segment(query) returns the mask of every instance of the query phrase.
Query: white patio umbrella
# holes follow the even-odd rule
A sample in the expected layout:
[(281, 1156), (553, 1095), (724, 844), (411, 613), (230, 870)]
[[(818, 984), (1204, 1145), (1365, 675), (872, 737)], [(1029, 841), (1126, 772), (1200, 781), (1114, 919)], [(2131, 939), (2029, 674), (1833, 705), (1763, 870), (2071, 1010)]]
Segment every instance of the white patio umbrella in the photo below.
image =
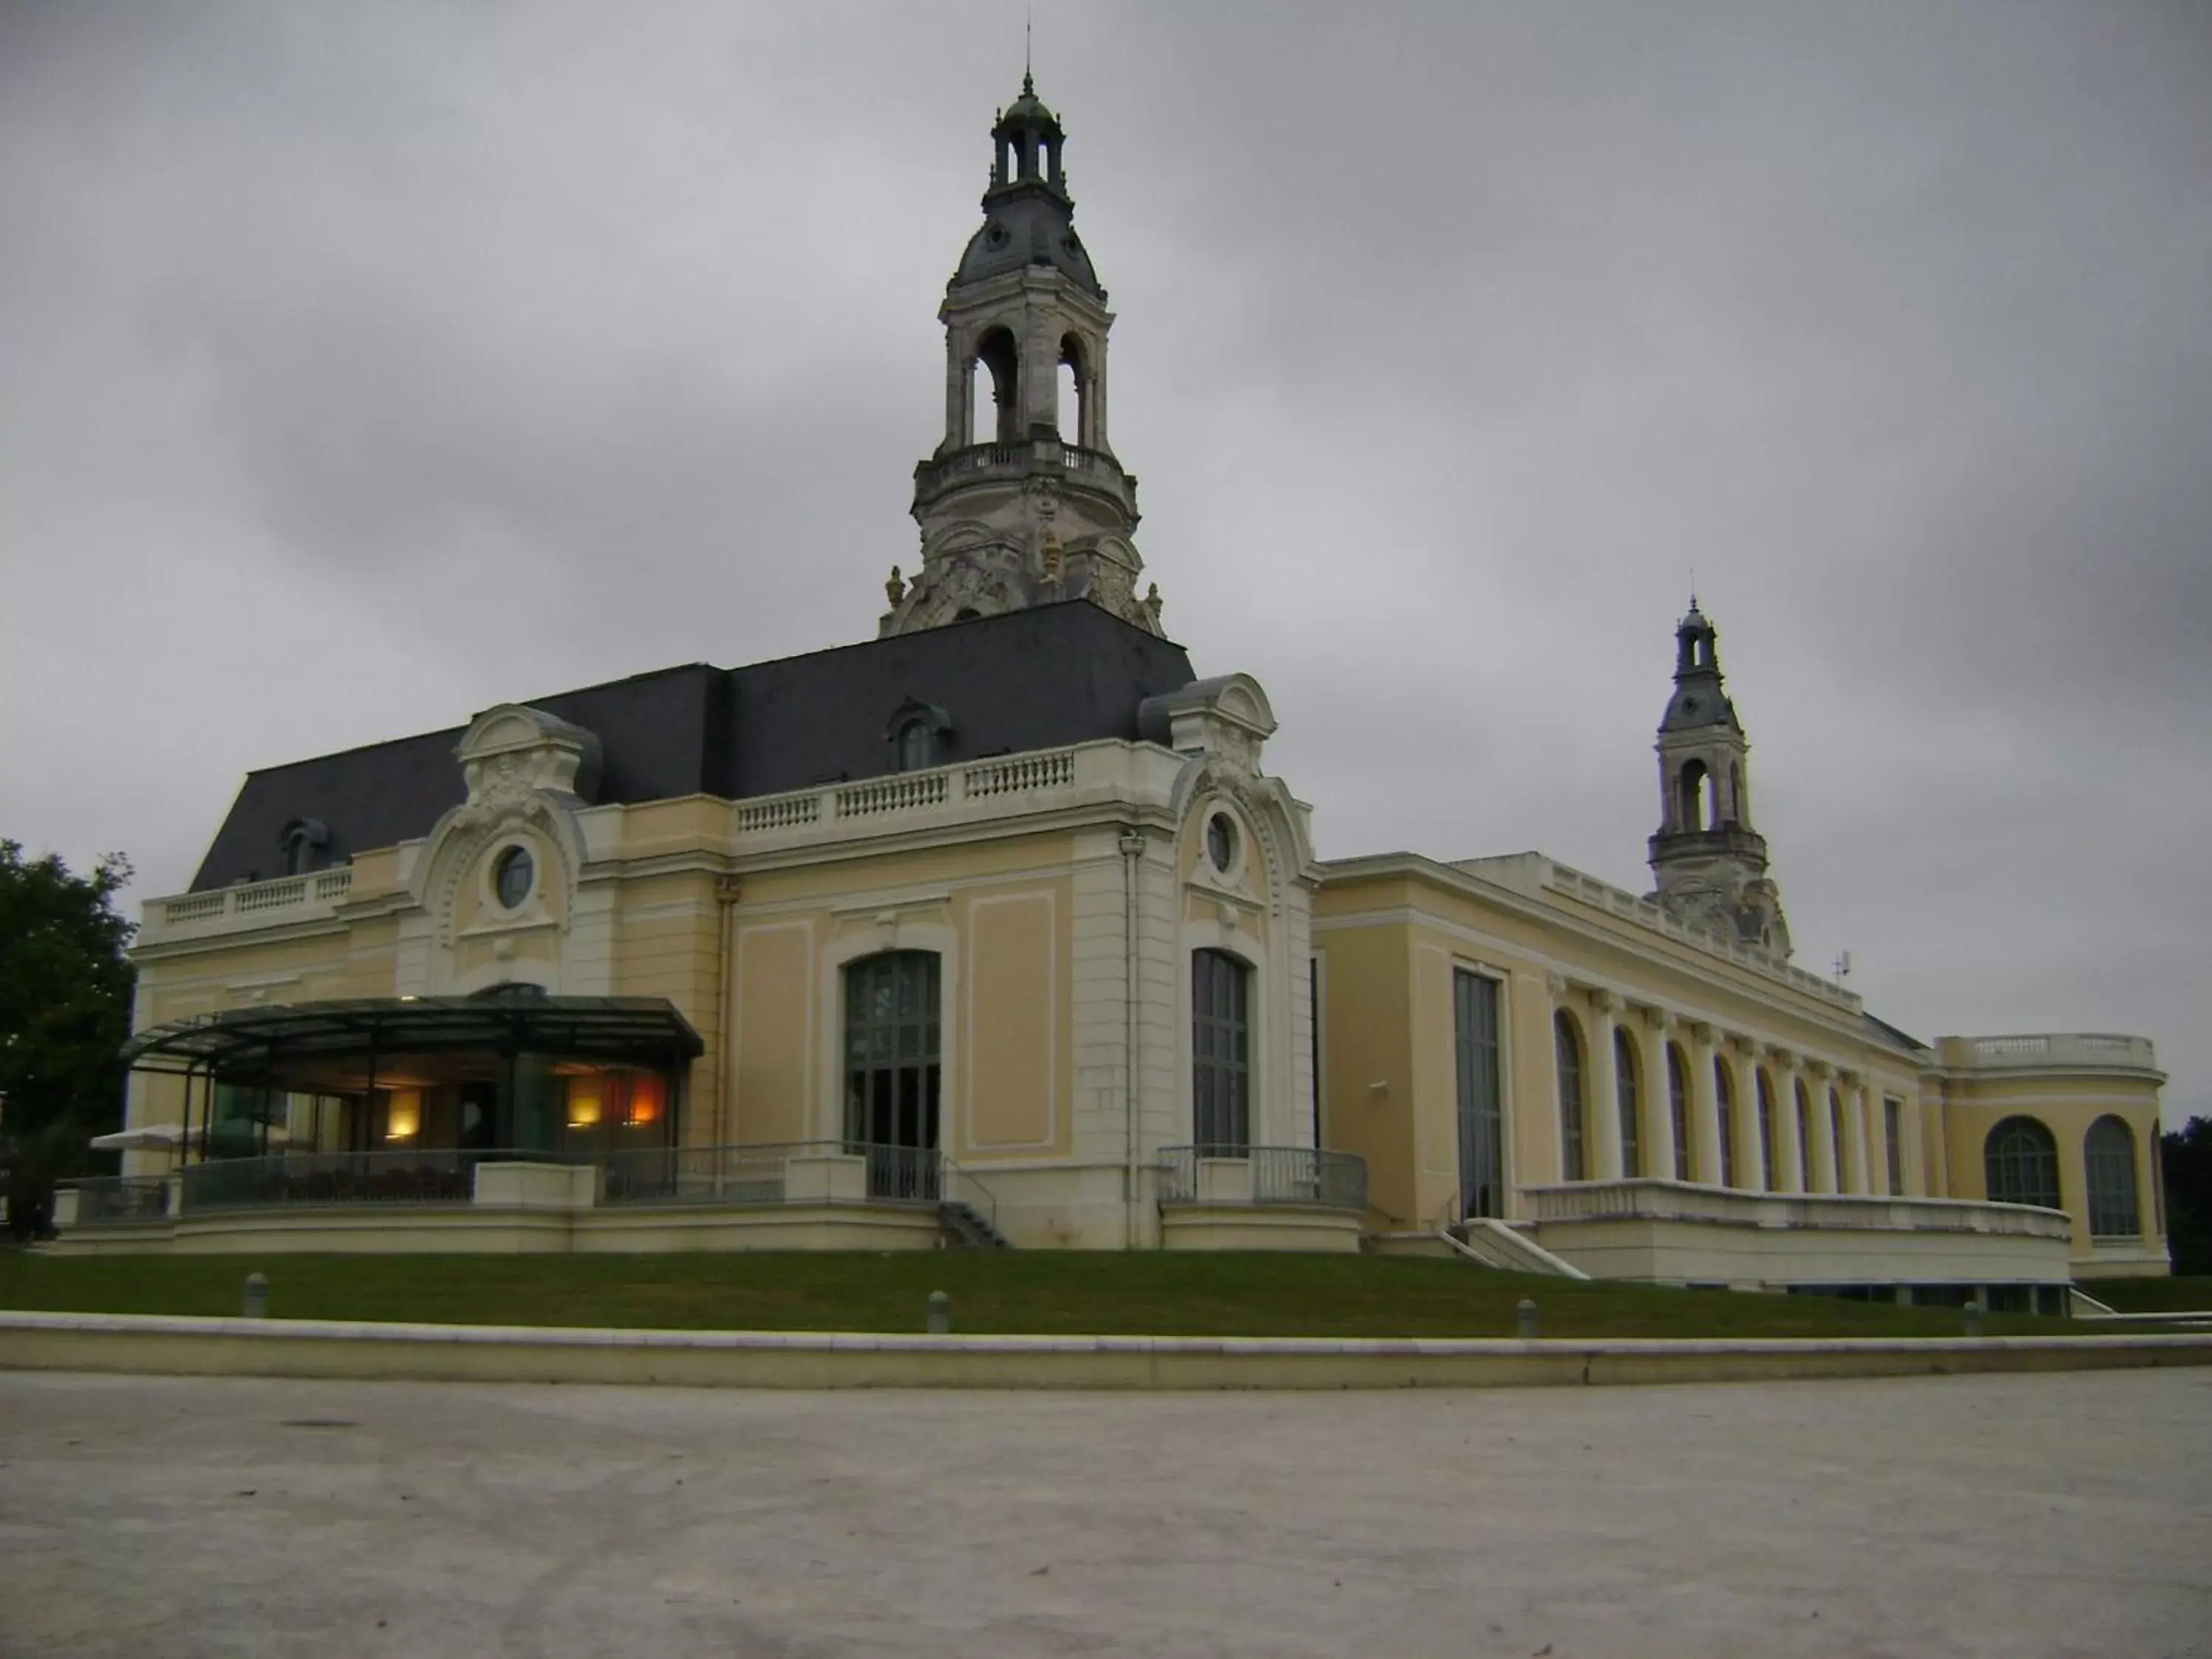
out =
[(173, 1151), (183, 1143), (185, 1133), (182, 1125), (167, 1123), (142, 1126), (93, 1137), (88, 1145), (93, 1150), (121, 1152), (161, 1150)]

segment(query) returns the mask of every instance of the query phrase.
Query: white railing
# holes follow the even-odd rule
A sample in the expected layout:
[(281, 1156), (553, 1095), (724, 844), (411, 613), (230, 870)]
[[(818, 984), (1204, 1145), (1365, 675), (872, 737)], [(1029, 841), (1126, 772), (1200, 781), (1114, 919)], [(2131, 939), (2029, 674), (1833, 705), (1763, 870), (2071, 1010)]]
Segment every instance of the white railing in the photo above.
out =
[(973, 799), (1041, 789), (1054, 789), (1071, 787), (1074, 781), (1074, 757), (1073, 751), (1012, 757), (967, 768), (963, 774), (962, 787), (965, 796)]
[(1014, 796), (1074, 788), (1078, 775), (1077, 751), (1064, 750), (1026, 754), (738, 802), (736, 808), (736, 830), (740, 836), (805, 829), (827, 823), (943, 811), (972, 801), (1002, 801)]
[(253, 883), (240, 884), (215, 891), (149, 900), (145, 909), (150, 931), (216, 923), (249, 915), (258, 920), (284, 919), (275, 913), (299, 912), (311, 914), (330, 908), (349, 893), (353, 872), (349, 866), (334, 869)]
[(817, 822), (821, 813), (821, 797), (811, 793), (804, 795), (773, 797), (740, 805), (738, 811), (738, 828), (740, 833), (807, 825)]
[(1653, 901), (1629, 892), (1556, 860), (1549, 861), (1546, 884), (1553, 890), (1677, 939), (1779, 981), (1824, 1001), (1856, 1011), (1861, 1006), (1861, 998), (1767, 951), (1746, 945), (1725, 933), (1691, 924)]
[(1575, 1183), (1527, 1189), (1536, 1222), (1613, 1220), (1686, 1221), (1773, 1228), (1910, 1232), (1965, 1232), (2061, 1239), (2070, 1238), (2071, 1221), (2065, 1212), (2033, 1206), (1946, 1199), (1835, 1194), (1758, 1194), (1671, 1181), (1642, 1180)]
[(1976, 1069), (2072, 1066), (2156, 1070), (2156, 1055), (2153, 1041), (2141, 1036), (2105, 1033), (2048, 1033), (1991, 1036), (1964, 1039), (1965, 1059), (1960, 1060), (1954, 1048), (1948, 1057), (1955, 1063)]
[(841, 788), (836, 793), (836, 817), (848, 818), (944, 805), (950, 788), (947, 774), (939, 772), (898, 775)]

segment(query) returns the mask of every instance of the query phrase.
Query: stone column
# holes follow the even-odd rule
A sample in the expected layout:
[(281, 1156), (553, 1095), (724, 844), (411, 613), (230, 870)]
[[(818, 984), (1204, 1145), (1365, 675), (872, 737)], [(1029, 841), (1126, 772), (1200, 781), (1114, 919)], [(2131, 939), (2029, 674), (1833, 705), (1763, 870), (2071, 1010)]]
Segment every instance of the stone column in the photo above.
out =
[(1866, 1194), (1872, 1191), (1867, 1128), (1868, 1089), (1863, 1080), (1855, 1082), (1844, 1095), (1847, 1111), (1844, 1135), (1847, 1190), (1851, 1194)]
[(1756, 1049), (1750, 1039), (1738, 1036), (1730, 1040), (1734, 1095), (1735, 1158), (1738, 1187), (1746, 1191), (1762, 1194), (1766, 1188), (1761, 1150), (1756, 1068)]
[(970, 401), (971, 368), (963, 353), (955, 348), (954, 337), (948, 335), (945, 430), (949, 446), (963, 448), (974, 443)]
[(1690, 1112), (1692, 1138), (1692, 1177), (1694, 1182), (1717, 1186), (1722, 1178), (1717, 1103), (1714, 1082), (1714, 1034), (1711, 1026), (1700, 1023), (1689, 1025)]
[(1807, 1190), (1802, 1173), (1808, 1166), (1802, 1162), (1797, 1098), (1798, 1070), (1796, 1056), (1781, 1048), (1770, 1048), (1767, 1054), (1773, 1074), (1775, 1091), (1777, 1191), (1796, 1194)]
[(1830, 1097), (1833, 1069), (1824, 1062), (1814, 1065), (1809, 1085), (1813, 1092), (1814, 1132), (1811, 1151), (1814, 1191), (1831, 1194), (1839, 1190), (1833, 1156), (1835, 1139), (1831, 1122), (1832, 1110)]
[(1586, 1058), (1585, 1145), (1589, 1179), (1618, 1182), (1623, 1176), (1623, 1148), (1620, 1128), (1617, 1063), (1613, 1039), (1613, 1013), (1620, 1006), (1619, 998), (1610, 992), (1597, 989), (1589, 995), (1590, 1016), (1585, 1025), (1590, 1051)]
[(1648, 1007), (1640, 1013), (1638, 1052), (1641, 1060), (1642, 1137), (1646, 1148), (1645, 1168), (1655, 1178), (1674, 1179), (1675, 1163), (1672, 1109), (1667, 1062), (1667, 1038), (1674, 1018)]

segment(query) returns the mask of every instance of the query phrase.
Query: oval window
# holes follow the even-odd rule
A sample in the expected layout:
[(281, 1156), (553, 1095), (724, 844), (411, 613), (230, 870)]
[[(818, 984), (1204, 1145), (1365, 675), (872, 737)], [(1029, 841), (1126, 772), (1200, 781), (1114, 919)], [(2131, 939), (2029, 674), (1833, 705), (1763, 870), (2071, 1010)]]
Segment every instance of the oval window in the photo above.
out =
[(494, 884), (498, 902), (509, 910), (519, 909), (531, 892), (534, 876), (534, 861), (526, 848), (514, 845), (501, 854), (495, 867)]
[(1237, 833), (1235, 824), (1224, 813), (1216, 813), (1210, 818), (1206, 829), (1206, 846), (1209, 858), (1217, 871), (1224, 874), (1229, 873), (1234, 865), (1237, 844)]

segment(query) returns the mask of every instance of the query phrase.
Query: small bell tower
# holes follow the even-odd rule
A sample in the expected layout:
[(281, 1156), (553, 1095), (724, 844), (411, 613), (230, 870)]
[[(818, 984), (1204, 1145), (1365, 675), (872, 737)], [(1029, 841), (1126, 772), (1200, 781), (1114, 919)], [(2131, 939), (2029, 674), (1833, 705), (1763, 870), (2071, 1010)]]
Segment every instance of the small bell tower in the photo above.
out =
[(1065, 133), (1025, 73), (1020, 98), (998, 115), (982, 224), (969, 240), (939, 309), (946, 339), (945, 431), (933, 454), (916, 466), (912, 513), (921, 529), (923, 562), (909, 586), (894, 571), (878, 634), (887, 636), (1061, 599), (1084, 599), (1153, 634), (1161, 633), (1158, 588), (1138, 595), (1136, 479), (1116, 462), (1107, 434), (1107, 342), (1113, 319), (1088, 253), (1075, 230), (1063, 159)]
[(1748, 741), (1724, 687), (1717, 654), (1717, 631), (1693, 599), (1678, 627), (1674, 687), (1656, 734), (1662, 810), (1661, 826), (1649, 842), (1649, 857), (1656, 887), (1650, 897), (1682, 919), (1786, 959), (1791, 950), (1778, 886), (1767, 875), (1766, 845), (1753, 828), (1748, 789)]

